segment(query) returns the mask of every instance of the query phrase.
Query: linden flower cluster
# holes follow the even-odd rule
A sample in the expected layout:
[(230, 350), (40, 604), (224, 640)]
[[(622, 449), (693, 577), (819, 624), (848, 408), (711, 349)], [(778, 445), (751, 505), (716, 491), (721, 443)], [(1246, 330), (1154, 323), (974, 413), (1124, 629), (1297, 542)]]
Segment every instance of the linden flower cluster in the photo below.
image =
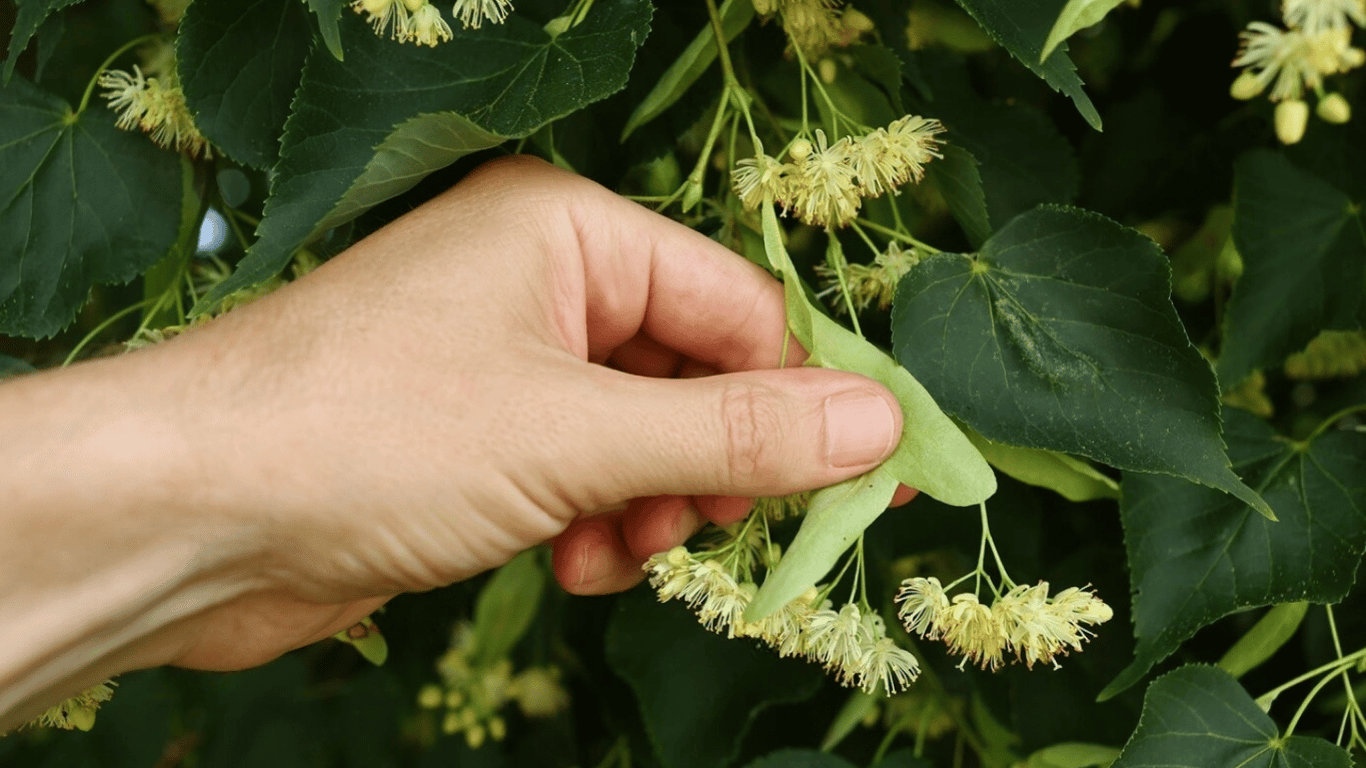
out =
[[(387, 35), (400, 42), (409, 42), (434, 47), (439, 43), (452, 40), (453, 32), (436, 6), (427, 0), (354, 0), (350, 6), (358, 13), (365, 13), (376, 34), (382, 37)], [(452, 15), (460, 20), (465, 29), (479, 29), (484, 22), (503, 23), (512, 7), (508, 0), (457, 0), (452, 9)]]
[(1362, 66), (1366, 61), (1366, 52), (1351, 46), (1353, 24), (1366, 27), (1366, 0), (1283, 0), (1282, 14), (1288, 30), (1263, 22), (1252, 22), (1241, 35), (1242, 47), (1232, 66), (1246, 68), (1231, 86), (1231, 95), (1242, 100), (1254, 98), (1270, 87), (1269, 100), (1276, 102), (1275, 125), (1278, 138), (1285, 144), (1293, 144), (1301, 139), (1307, 126), (1309, 108), (1303, 97), (1305, 90), (1312, 90), (1317, 98), (1316, 115), (1329, 123), (1343, 123), (1350, 119), (1350, 105), (1340, 93), (1324, 93), (1323, 78)]
[[(816, 265), (815, 272), (824, 280), (824, 287), (817, 295), (822, 298), (847, 291), (849, 301), (857, 311), (863, 311), (873, 304), (884, 310), (890, 307), (899, 282), (920, 259), (914, 250), (904, 250), (894, 240), (884, 252), (877, 255), (871, 265), (852, 263), (845, 266), (843, 286), (835, 268), (822, 264)], [(847, 305), (842, 301), (832, 301), (832, 307), (838, 312), (843, 312)]]
[[(90, 731), (96, 719), (96, 712), (100, 705), (112, 699), (114, 682), (107, 681), (88, 689), (50, 708), (26, 724), (26, 727), (47, 727), (65, 730)], [(6, 735), (0, 731), (0, 736)]]
[(818, 603), (819, 593), (815, 587), (759, 622), (746, 622), (742, 615), (758, 591), (753, 581), (738, 582), (733, 572), (716, 559), (699, 560), (682, 546), (652, 556), (643, 566), (662, 603), (675, 598), (685, 602), (697, 613), (700, 623), (710, 631), (725, 634), (728, 638), (752, 637), (770, 644), (782, 657), (801, 656), (821, 664), (845, 686), (857, 686), (870, 694), (881, 688), (890, 695), (909, 686), (920, 670), (915, 657), (888, 638), (881, 617), (848, 603), (836, 611), (828, 600)]
[(822, 227), (846, 226), (857, 215), (863, 199), (881, 196), (910, 181), (918, 182), (923, 176), (925, 163), (938, 156), (936, 136), (945, 130), (937, 120), (908, 115), (861, 137), (844, 137), (830, 145), (823, 130), (815, 130), (815, 144), (805, 139), (796, 140), (789, 149), (790, 163), (782, 163), (760, 151), (756, 157), (741, 159), (732, 173), (733, 187), (747, 209), (755, 209), (768, 196), (783, 205), (785, 213), (794, 214), (806, 223)]
[(146, 73), (136, 64), (131, 73), (121, 70), (106, 70), (98, 77), (98, 86), (107, 89), (102, 95), (109, 103), (108, 107), (118, 113), (116, 126), (124, 130), (140, 129), (161, 147), (183, 152), (193, 157), (212, 157), (207, 141), (195, 125), (176, 77), (173, 50), (169, 45), (154, 46), (146, 57)]
[(868, 17), (854, 9), (840, 10), (838, 3), (831, 0), (754, 0), (755, 11), (766, 18), (779, 14), (792, 46), (796, 47), (808, 58), (818, 58), (832, 47), (844, 47), (856, 41), (859, 36), (872, 31), (873, 26)]
[(457, 626), (450, 649), (436, 662), (442, 683), (425, 685), (419, 692), (418, 705), (427, 710), (444, 710), (441, 726), (445, 734), (463, 732), (469, 747), (478, 749), (489, 737), (498, 742), (506, 736), (506, 722), (499, 713), (505, 705), (515, 701), (526, 717), (550, 717), (567, 707), (570, 698), (559, 682), (560, 672), (556, 667), (530, 667), (514, 675), (511, 660), (503, 659), (491, 665), (477, 665), (471, 662), (475, 639), (470, 626), (465, 623)]
[(944, 640), (952, 653), (964, 656), (960, 667), (969, 661), (983, 669), (998, 670), (1003, 664), (1003, 655), (1008, 651), (1030, 668), (1037, 662), (1050, 663), (1058, 669), (1057, 656), (1081, 650), (1083, 641), (1094, 634), (1082, 625), (1101, 624), (1112, 618), (1113, 610), (1087, 589), (1068, 588), (1049, 599), (1047, 581), (1034, 586), (1015, 586), (988, 607), (972, 593), (957, 594), (950, 601), (937, 578), (916, 577), (904, 581), (896, 599), (902, 605), (898, 613), (908, 632), (932, 640)]

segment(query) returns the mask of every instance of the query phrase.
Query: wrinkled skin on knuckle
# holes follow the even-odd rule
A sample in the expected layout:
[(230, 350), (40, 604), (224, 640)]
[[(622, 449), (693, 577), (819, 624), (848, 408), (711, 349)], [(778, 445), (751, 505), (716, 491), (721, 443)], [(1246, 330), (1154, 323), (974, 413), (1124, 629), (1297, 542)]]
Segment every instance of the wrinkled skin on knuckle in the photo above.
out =
[(784, 441), (786, 419), (779, 399), (764, 387), (751, 384), (735, 384), (725, 390), (722, 397), (722, 413), (728, 449), (729, 483), (738, 494), (770, 485), (776, 478)]

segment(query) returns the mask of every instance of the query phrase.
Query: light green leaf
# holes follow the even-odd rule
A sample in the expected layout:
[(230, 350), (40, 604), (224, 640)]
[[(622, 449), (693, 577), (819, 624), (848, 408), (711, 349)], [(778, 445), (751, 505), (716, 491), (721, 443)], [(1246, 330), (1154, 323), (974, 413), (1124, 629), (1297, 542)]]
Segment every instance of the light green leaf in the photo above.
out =
[(33, 36), (37, 32), (49, 15), (66, 7), (76, 4), (84, 0), (16, 0), (18, 7), (9, 41), (8, 55), (4, 63), (3, 76), (3, 83), (8, 86), (19, 56), (25, 49)]
[(1281, 737), (1274, 722), (1228, 673), (1209, 666), (1187, 665), (1156, 680), (1147, 691), (1138, 727), (1112, 768), (1212, 768), (1216, 766), (1237, 766), (1241, 768), (1351, 768), (1351, 758), (1342, 750), (1320, 738), (1300, 736)]
[(954, 218), (962, 228), (972, 246), (978, 247), (990, 237), (992, 230), (977, 160), (969, 151), (957, 145), (948, 145), (943, 148), (943, 157), (926, 165), (926, 177), (940, 192)]
[(1068, 96), (1086, 121), (1097, 130), (1101, 130), (1102, 120), (1086, 94), (1073, 64), (1066, 54), (1066, 46), (1062, 45), (1046, 58), (1042, 56), (1042, 46), (1054, 21), (1057, 4), (1051, 0), (956, 0), (980, 24), (987, 33), (1017, 59), (1056, 90)]
[(314, 11), (317, 17), (319, 32), (330, 53), (340, 62), (344, 59), (340, 37), (339, 22), (342, 10), (346, 4), (345, 0), (308, 0), (309, 8)]
[(1105, 745), (1075, 742), (1067, 742), (1046, 747), (1031, 754), (1022, 768), (1086, 768), (1110, 766), (1120, 753), (1119, 749)]
[(784, 284), (785, 302), (788, 329), (798, 344), (808, 351), (814, 349), (812, 316), (820, 313), (813, 310), (806, 299), (800, 277), (783, 244), (783, 236), (772, 201), (766, 201), (761, 208), (763, 242), (770, 269), (779, 275)]
[(1112, 10), (1125, 0), (1069, 0), (1058, 16), (1045, 42), (1039, 58), (1040, 63), (1044, 62), (1057, 46), (1076, 32), (1098, 23)]
[(1241, 157), (1235, 167), (1235, 206), (1233, 237), (1245, 268), (1237, 280), (1225, 314), (1224, 337), (1218, 363), (1220, 382), (1226, 388), (1235, 386), (1254, 370), (1274, 365), (1301, 349), (1323, 329), (1356, 329), (1356, 313), (1362, 302), (1363, 277), (1366, 273), (1366, 240), (1359, 204), (1324, 181), (1296, 167), (1279, 154), (1260, 149)]
[(922, 260), (901, 282), (893, 311), (893, 341), (897, 359), (928, 388), (942, 408), (991, 440), (1087, 457), (1121, 469), (1172, 474), (1227, 491), (1271, 516), (1270, 508), (1231, 471), (1221, 438), (1216, 383), (1208, 364), (1189, 341), (1171, 303), (1167, 258), (1151, 240), (1098, 215), (1065, 207), (1045, 206), (1017, 218), (996, 233), (977, 254), (938, 254)]
[(1222, 656), (1217, 666), (1237, 678), (1265, 662), (1293, 637), (1307, 613), (1309, 603), (1302, 601), (1274, 606)]
[(992, 466), (1012, 477), (1023, 482), (1055, 491), (1070, 501), (1079, 502), (1102, 498), (1119, 499), (1119, 484), (1087, 463), (1062, 453), (1034, 448), (1025, 448), (992, 441), (968, 429), (966, 436)]
[(1366, 546), (1366, 435), (1348, 431), (1330, 431), (1304, 444), (1285, 440), (1261, 420), (1236, 408), (1225, 409), (1226, 434), (1237, 471), (1275, 510), (1281, 521), (1269, 522), (1240, 501), (1179, 479), (1136, 473), (1125, 474), (1121, 509), (1132, 579), (1135, 659), (1100, 695), (1107, 698), (1130, 686), (1201, 628), (1240, 609), (1303, 600), (1334, 604), (1347, 595)]
[(898, 486), (897, 480), (889, 473), (884, 465), (868, 473), (820, 490), (813, 495), (800, 529), (776, 567), (770, 571), (744, 615), (745, 621), (758, 621), (795, 599), (826, 575), (842, 555), (874, 520), (886, 510)]
[(475, 606), (472, 631), (475, 645), (470, 662), (476, 666), (489, 666), (507, 657), (526, 632), (536, 616), (544, 589), (545, 575), (539, 562), (537, 549), (524, 551), (496, 570), (481, 591)]
[(903, 432), (897, 448), (882, 466), (893, 478), (942, 502), (956, 506), (976, 505), (990, 497), (996, 491), (996, 478), (989, 465), (956, 424), (944, 414), (926, 389), (904, 368), (884, 352), (824, 315), (813, 311), (811, 317), (813, 324), (814, 350), (810, 364), (856, 372), (874, 379), (890, 389), (899, 401), (903, 414)]
[(273, 0), (196, 0), (186, 10), (176, 39), (177, 73), (188, 106), (201, 132), (237, 162), (263, 170), (274, 165), (280, 153), (280, 139), (313, 37), (303, 4)]
[(598, 0), (582, 23), (553, 38), (538, 23), (513, 15), (503, 24), (475, 30), (455, 30), (454, 39), (432, 49), (380, 39), (357, 14), (344, 14), (340, 25), (348, 54), (344, 64), (319, 47), (310, 53), (285, 131), (258, 239), (232, 276), (215, 287), (194, 309), (198, 314), (209, 310), (228, 294), (276, 275), (299, 246), (328, 227), (342, 223), (383, 198), (405, 191), (426, 175), (475, 150), (489, 148), (509, 138), (528, 136), (544, 125), (619, 90), (625, 84), (636, 50), (647, 34), (652, 8), (647, 0)]
[[(679, 99), (711, 65), (719, 54), (713, 27), (708, 23), (666, 71), (652, 90), (640, 103), (627, 121), (620, 138), (622, 142), (637, 129), (659, 116)], [(750, 23), (755, 14), (753, 3), (748, 0), (725, 0), (719, 10), (722, 30), (728, 43), (741, 33)]]
[(819, 747), (822, 752), (830, 752), (841, 742), (871, 713), (875, 712), (878, 704), (883, 697), (867, 693), (855, 689), (832, 721)]
[(0, 90), (0, 333), (37, 337), (53, 335), (73, 320), (93, 285), (128, 282), (160, 260), (175, 244), (182, 217), (182, 159), (158, 148), (144, 135), (116, 129), (112, 112), (97, 105), (77, 116), (65, 101), (18, 77)]
[(819, 667), (793, 659), (783, 659), (765, 648), (705, 631), (687, 609), (677, 603), (659, 603), (651, 591), (638, 589), (619, 597), (606, 631), (605, 652), (609, 665), (633, 690), (646, 731), (661, 768), (706, 768), (730, 765), (755, 717), (770, 706), (807, 700), (820, 688), (825, 678)]

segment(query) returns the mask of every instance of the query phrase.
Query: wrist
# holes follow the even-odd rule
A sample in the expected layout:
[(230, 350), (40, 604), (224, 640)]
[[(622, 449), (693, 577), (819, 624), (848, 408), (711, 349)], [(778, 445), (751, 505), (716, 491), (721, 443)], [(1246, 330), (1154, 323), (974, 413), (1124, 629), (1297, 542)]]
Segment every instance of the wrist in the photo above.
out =
[(188, 381), (180, 358), (151, 351), (15, 381), (0, 387), (0, 419), (25, 439), (0, 448), (0, 497), (14, 500), (0, 514), (0, 571), (13, 586), (0, 595), (0, 614), (6, 618), (6, 640), (0, 644), (0, 732), (75, 691), (121, 672), (170, 662), (193, 635), (193, 617), (260, 587), (258, 573), (260, 537), (246, 516), (221, 503), (207, 470), (211, 466), (196, 431), (201, 425), (185, 413)]

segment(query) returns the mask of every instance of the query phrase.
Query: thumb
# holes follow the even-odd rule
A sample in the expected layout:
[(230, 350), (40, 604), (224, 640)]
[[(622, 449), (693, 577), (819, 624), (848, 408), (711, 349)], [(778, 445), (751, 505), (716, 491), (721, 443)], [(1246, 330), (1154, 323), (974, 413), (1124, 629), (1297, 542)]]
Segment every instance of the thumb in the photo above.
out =
[(625, 498), (665, 494), (755, 496), (778, 496), (826, 486), (872, 470), (894, 451), (903, 429), (900, 407), (892, 393), (879, 383), (856, 374), (814, 367), (732, 373), (693, 379), (647, 379), (631, 377), (634, 386), (612, 390), (610, 417), (595, 424), (603, 439), (594, 443), (607, 453), (596, 456), (616, 470), (599, 480), (623, 486), (596, 490)]

